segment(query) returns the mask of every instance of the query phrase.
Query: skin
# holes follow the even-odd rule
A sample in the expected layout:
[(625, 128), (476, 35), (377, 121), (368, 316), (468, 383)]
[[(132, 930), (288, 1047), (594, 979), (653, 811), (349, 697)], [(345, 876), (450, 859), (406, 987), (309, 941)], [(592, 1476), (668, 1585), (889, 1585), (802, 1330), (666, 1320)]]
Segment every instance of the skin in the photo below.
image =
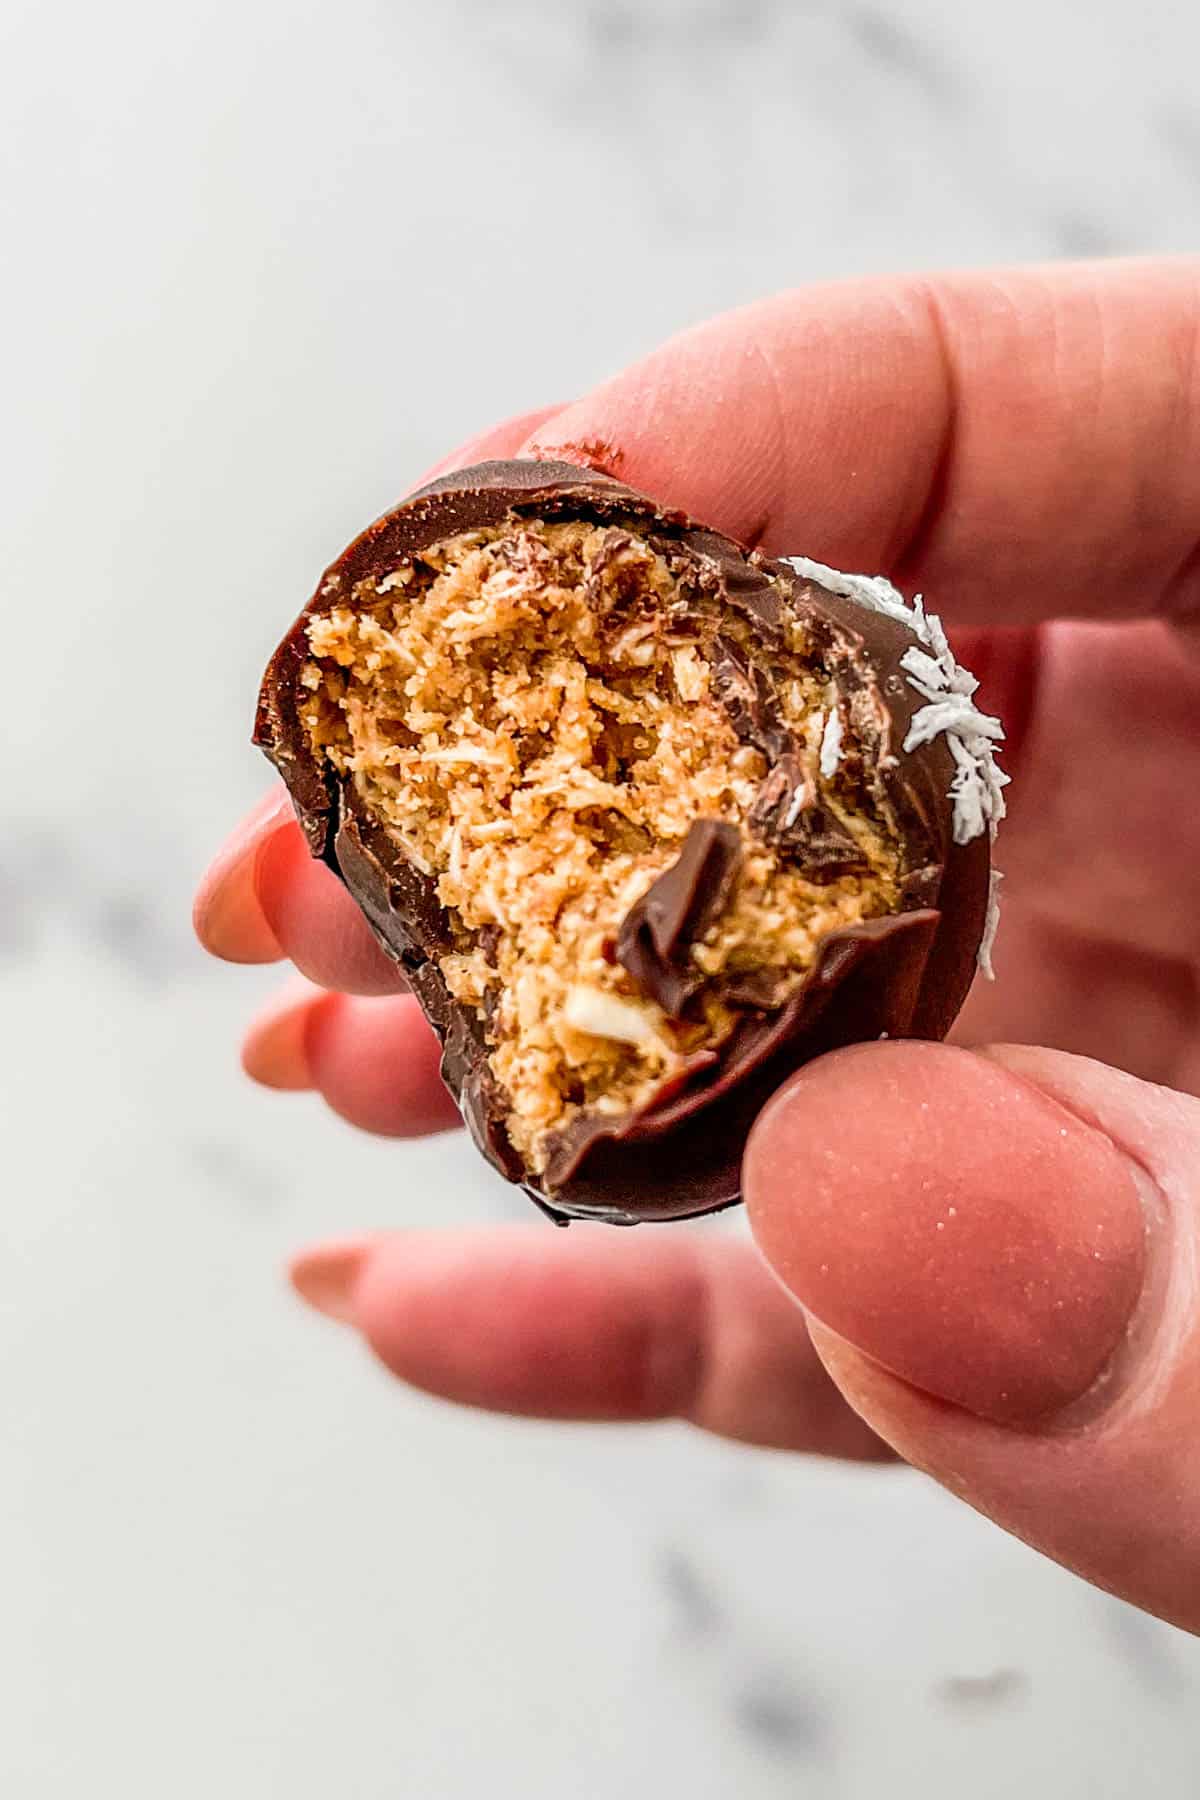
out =
[[(950, 1045), (860, 1046), (810, 1066), (774, 1097), (753, 1131), (744, 1168), (753, 1246), (671, 1232), (548, 1231), (543, 1226), (373, 1236), (319, 1247), (297, 1258), (292, 1279), (311, 1304), (355, 1327), (401, 1379), (460, 1403), (559, 1419), (683, 1419), (756, 1444), (862, 1459), (903, 1456), (997, 1522), (1096, 1583), (1193, 1631), (1200, 1624), (1200, 904), (1200, 260), (1066, 266), (802, 289), (699, 326), (573, 405), (517, 419), (462, 447), (442, 468), (511, 453), (562, 455), (594, 463), (746, 541), (892, 577), (928, 594), (1009, 730), (1010, 812), (998, 845), (1006, 903), (994, 987), (977, 984)], [(268, 1087), (315, 1090), (353, 1124), (403, 1137), (454, 1125), (426, 1028), (341, 887), (305, 854), (284, 797), (276, 792), (234, 835), (203, 882), (195, 915), (202, 942), (230, 961), (290, 960), (303, 976), (248, 1031), (244, 1066)]]

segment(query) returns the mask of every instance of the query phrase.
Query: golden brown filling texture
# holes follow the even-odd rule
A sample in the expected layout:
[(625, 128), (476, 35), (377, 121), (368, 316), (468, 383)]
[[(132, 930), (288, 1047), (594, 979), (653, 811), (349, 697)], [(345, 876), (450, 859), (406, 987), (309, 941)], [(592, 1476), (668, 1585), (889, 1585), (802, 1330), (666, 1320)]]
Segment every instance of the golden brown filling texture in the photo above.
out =
[(510, 1104), (509, 1135), (533, 1172), (544, 1167), (548, 1136), (586, 1108), (620, 1113), (640, 1104), (695, 1051), (719, 1044), (738, 1016), (713, 990), (703, 991), (688, 1021), (673, 1020), (641, 993), (612, 954), (619, 924), (630, 907), (675, 860), (693, 820), (718, 817), (740, 828), (744, 852), (728, 906), (689, 954), (704, 976), (771, 969), (782, 995), (801, 980), (827, 932), (895, 909), (899, 858), (894, 835), (851, 781), (819, 775), (820, 745), (837, 697), (827, 673), (799, 636), (781, 694), (783, 715), (830, 816), (859, 845), (864, 871), (817, 883), (758, 835), (748, 820), (767, 766), (759, 751), (740, 742), (713, 688), (718, 633), (734, 629), (693, 587), (677, 559), (630, 527), (514, 519), (505, 526), (448, 539), (354, 592), (310, 622), (302, 718), (314, 750), (346, 776), (414, 865), (434, 880), (458, 940), (440, 968), (455, 999), (487, 1016), (492, 1069)]

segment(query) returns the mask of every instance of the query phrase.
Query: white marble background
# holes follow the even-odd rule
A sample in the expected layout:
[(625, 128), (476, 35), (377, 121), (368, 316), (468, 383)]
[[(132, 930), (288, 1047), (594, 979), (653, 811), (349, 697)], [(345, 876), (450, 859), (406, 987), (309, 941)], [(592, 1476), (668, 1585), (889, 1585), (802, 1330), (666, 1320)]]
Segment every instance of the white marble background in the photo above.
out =
[(358, 1138), (308, 1101), (250, 1091), (234, 1062), (238, 1025), (273, 977), (206, 965), (188, 936), (188, 892), (209, 849), (266, 782), (247, 739), (255, 680), (266, 653), (328, 555), (451, 442), (495, 415), (572, 393), (703, 313), (809, 277), (937, 263), (1195, 247), (1200, 199), (1200, 17), (1189, 0), (905, 0), (239, 0), (9, 0), (0, 21), (3, 618), (0, 1181), (0, 1792), (14, 1800), (388, 1797), (813, 1796), (1196, 1795), (1200, 1646), (1077, 1584), (918, 1481), (746, 1453), (675, 1430), (591, 1432), (463, 1417), (391, 1387), (354, 1342), (300, 1311), (277, 1274), (289, 1245), (357, 1225), (509, 1216), (521, 1205), (457, 1142), (392, 1147)]

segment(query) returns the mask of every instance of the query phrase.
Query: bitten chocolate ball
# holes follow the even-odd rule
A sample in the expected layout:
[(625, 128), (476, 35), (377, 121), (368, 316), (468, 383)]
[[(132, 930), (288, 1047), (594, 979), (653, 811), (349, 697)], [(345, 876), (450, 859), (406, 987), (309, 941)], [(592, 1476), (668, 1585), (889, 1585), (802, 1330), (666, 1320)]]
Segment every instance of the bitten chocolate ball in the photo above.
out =
[(991, 935), (989, 840), (1004, 805), (990, 745), (1001, 729), (972, 705), (973, 680), (954, 663), (939, 624), (881, 580), (840, 576), (818, 564), (767, 560), (602, 474), (555, 462), (514, 461), (472, 467), (429, 485), (369, 528), (331, 568), (266, 671), (254, 736), (286, 780), (311, 849), (340, 877), (416, 994), (443, 1046), (442, 1071), (483, 1154), (554, 1216), (632, 1222), (708, 1212), (738, 1199), (740, 1154), (757, 1110), (793, 1069), (825, 1050), (882, 1036), (942, 1038), (958, 1011)]

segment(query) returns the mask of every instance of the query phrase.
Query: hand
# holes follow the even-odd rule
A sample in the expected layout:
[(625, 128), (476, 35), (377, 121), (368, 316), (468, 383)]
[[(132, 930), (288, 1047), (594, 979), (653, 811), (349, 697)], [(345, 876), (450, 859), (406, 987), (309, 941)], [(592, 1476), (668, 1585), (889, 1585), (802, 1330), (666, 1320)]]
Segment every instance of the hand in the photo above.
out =
[[(746, 1198), (757, 1248), (681, 1231), (508, 1230), (378, 1237), (312, 1251), (293, 1271), (307, 1299), (357, 1326), (398, 1376), (461, 1402), (554, 1418), (643, 1419), (674, 1415), (753, 1442), (847, 1456), (899, 1454), (1053, 1557), (1161, 1616), (1200, 1631), (1200, 1101), (1200, 938), (1200, 262), (1085, 266), (824, 287), (783, 296), (697, 328), (573, 406), (521, 419), (465, 446), (446, 466), (524, 451), (587, 459), (740, 538), (925, 590), (1008, 726), (1011, 812), (997, 848), (1007, 878), (996, 987), (977, 986), (956, 1035), (965, 1048), (902, 1043), (852, 1048), (804, 1069), (765, 1109), (746, 1154)], [(215, 954), (246, 962), (288, 957), (309, 981), (250, 1029), (245, 1066), (268, 1086), (315, 1089), (355, 1124), (402, 1137), (455, 1122), (419, 1012), (330, 872), (309, 861), (281, 794), (239, 831), (207, 877), (196, 908), (199, 935)]]

